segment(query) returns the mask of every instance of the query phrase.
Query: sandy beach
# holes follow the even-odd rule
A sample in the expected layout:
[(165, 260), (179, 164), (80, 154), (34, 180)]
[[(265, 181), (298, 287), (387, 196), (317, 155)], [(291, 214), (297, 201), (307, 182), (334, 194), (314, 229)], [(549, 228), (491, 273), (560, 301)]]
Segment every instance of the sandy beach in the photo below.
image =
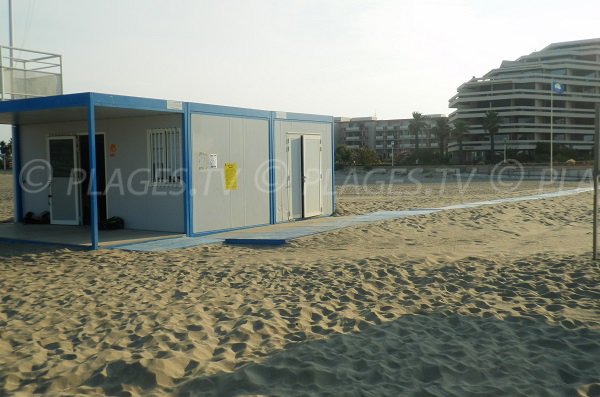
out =
[[(155, 253), (128, 252), (117, 250), (80, 251), (58, 247), (0, 243), (0, 395), (275, 396), (600, 396), (600, 265), (591, 260), (592, 193), (582, 193), (574, 196), (456, 210), (350, 227), (294, 240), (285, 246), (260, 248), (212, 245)], [(468, 186), (453, 180), (443, 183), (338, 186), (336, 193), (338, 215), (411, 208), (424, 208), (588, 186), (577, 182), (551, 184), (532, 181), (500, 190), (488, 180), (472, 181)], [(12, 217), (11, 177), (0, 173), (0, 222)]]
[(0, 171), (0, 223), (5, 222), (11, 222), (13, 218), (13, 214), (12, 185), (12, 175), (8, 172)]

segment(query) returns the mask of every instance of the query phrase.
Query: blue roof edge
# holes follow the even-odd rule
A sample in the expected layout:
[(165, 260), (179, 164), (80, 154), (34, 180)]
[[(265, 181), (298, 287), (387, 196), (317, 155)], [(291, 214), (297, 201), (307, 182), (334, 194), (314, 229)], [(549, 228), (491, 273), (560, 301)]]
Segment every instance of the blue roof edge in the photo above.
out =
[(174, 100), (151, 98), (91, 92), (56, 95), (44, 97), (19, 99), (0, 101), (0, 113), (45, 110), (70, 107), (86, 107), (93, 101), (94, 105), (100, 107), (108, 107), (178, 113), (184, 113), (186, 103), (190, 113), (204, 113), (245, 116), (265, 118), (273, 117), (278, 120), (288, 120), (333, 123), (333, 116), (299, 113), (275, 111), (210, 104)]
[(45, 110), (69, 107), (80, 107), (87, 106), (91, 97), (91, 93), (78, 93), (74, 94), (67, 94), (51, 96), (32, 98), (16, 99), (5, 101), (0, 101), (0, 113), (16, 112), (21, 111)]

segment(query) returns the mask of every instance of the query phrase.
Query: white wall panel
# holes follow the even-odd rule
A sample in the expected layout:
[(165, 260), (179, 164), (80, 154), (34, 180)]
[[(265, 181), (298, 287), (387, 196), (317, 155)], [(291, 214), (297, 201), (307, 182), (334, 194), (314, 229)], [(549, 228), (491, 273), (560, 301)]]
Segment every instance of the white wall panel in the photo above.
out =
[[(107, 217), (116, 216), (122, 217), (125, 221), (126, 228), (134, 229), (176, 232), (184, 232), (183, 195), (180, 187), (160, 186), (145, 188), (149, 181), (149, 173), (137, 172), (148, 168), (147, 141), (147, 128), (181, 128), (181, 115), (162, 115), (160, 116), (107, 119), (99, 119), (96, 123), (96, 131), (105, 133), (105, 151), (112, 144), (116, 145), (118, 151), (112, 156), (105, 152), (106, 164), (106, 182), (113, 185), (108, 187), (107, 202)], [(23, 165), (33, 159), (47, 159), (46, 141), (48, 135), (75, 135), (87, 132), (87, 122), (66, 122), (28, 125), (21, 126), (21, 155)], [(35, 193), (23, 192), (23, 213), (30, 211), (37, 213), (48, 209), (48, 189)], [(134, 174), (134, 178), (129, 177)]]
[[(192, 183), (195, 193), (192, 201), (193, 213), (193, 232), (196, 233), (269, 223), (269, 200), (268, 185), (263, 189), (255, 182), (257, 173), (267, 172), (268, 152), (268, 120), (259, 119), (199, 114), (191, 114), (192, 164)], [(235, 163), (237, 167), (237, 190), (225, 190), (224, 163)], [(212, 154), (217, 154), (217, 168), (209, 168), (206, 159)]]

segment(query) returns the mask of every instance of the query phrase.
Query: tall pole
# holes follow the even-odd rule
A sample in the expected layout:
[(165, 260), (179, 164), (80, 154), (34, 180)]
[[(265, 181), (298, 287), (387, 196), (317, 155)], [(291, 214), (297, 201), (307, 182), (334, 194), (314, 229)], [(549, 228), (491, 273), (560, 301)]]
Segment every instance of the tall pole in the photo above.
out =
[(12, 0), (8, 0), (8, 13), (9, 19), (8, 23), (9, 31), (9, 47), (11, 47), (10, 52), (11, 60), (12, 58), (13, 37), (12, 8)]
[(597, 170), (595, 169), (593, 173), (593, 187), (594, 191), (593, 196), (593, 260), (597, 260), (597, 219), (598, 219), (597, 215), (598, 203), (598, 179)]
[(600, 176), (600, 108), (600, 104), (596, 104), (595, 125), (595, 130), (593, 152), (594, 161), (593, 172), (593, 185), (594, 189), (593, 202), (593, 260), (597, 260), (597, 241), (598, 203), (598, 180)]
[(553, 179), (553, 127), (553, 97), (554, 87), (551, 87), (551, 119), (550, 128), (551, 126), (550, 133), (550, 177), (552, 181)]
[(393, 140), (391, 144), (391, 148), (392, 164), (392, 169), (394, 166), (394, 141)]
[[(13, 40), (13, 29), (12, 6), (12, 0), (8, 0), (8, 15), (9, 19), (8, 23), (9, 29), (9, 59), (10, 57), (9, 65), (10, 69), (11, 89), (10, 99), (14, 99), (12, 92), (15, 92), (13, 85), (14, 83), (14, 56), (13, 49), (14, 45)], [(4, 98), (5, 93), (2, 91), (2, 98)], [(4, 86), (2, 90), (4, 92)]]

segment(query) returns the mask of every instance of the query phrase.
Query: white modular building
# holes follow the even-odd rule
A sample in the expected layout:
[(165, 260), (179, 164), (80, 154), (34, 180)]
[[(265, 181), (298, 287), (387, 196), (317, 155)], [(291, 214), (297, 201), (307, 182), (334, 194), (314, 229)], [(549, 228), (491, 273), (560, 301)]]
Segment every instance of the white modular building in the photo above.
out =
[(107, 221), (116, 217), (124, 220), (125, 229), (175, 233), (192, 236), (334, 214), (333, 153), (333, 117), (317, 115), (240, 108), (185, 102), (94, 93), (80, 93), (0, 102), (0, 123), (13, 125), (14, 201), (14, 221), (19, 224), (38, 214), (47, 214), (50, 224), (77, 227), (89, 238), (89, 246), (94, 249), (102, 245), (99, 233)]

